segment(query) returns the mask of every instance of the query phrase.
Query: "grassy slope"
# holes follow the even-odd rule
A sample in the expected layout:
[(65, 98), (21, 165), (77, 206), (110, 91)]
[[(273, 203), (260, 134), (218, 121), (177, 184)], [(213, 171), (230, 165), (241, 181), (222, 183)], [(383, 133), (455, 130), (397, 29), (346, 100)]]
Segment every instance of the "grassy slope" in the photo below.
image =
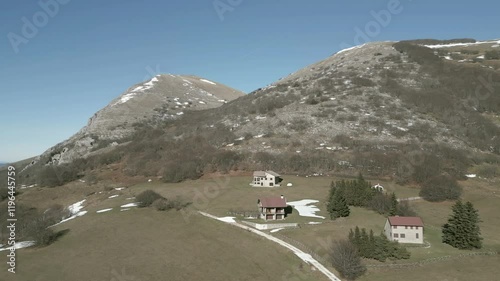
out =
[[(146, 280), (150, 281), (161, 280), (279, 280), (289, 272), (298, 270), (307, 276), (305, 280), (322, 280), (318, 272), (311, 272), (307, 266), (300, 269), (301, 260), (278, 245), (230, 226), (197, 215), (191, 217), (187, 223), (178, 212), (159, 212), (149, 209), (137, 209), (124, 212), (116, 211), (100, 214), (92, 212), (85, 216), (60, 225), (60, 229), (69, 228), (71, 232), (49, 247), (38, 249), (27, 249), (18, 251), (18, 273), (8, 280), (83, 280)], [(3, 261), (0, 266), (0, 272), (7, 272)]]
[[(146, 183), (135, 185), (122, 191), (106, 190), (87, 197), (86, 208), (88, 215), (62, 225), (60, 229), (71, 228), (70, 232), (59, 241), (47, 248), (20, 250), (20, 255), (18, 280), (58, 280), (52, 278), (63, 276), (68, 278), (88, 274), (111, 281), (113, 270), (134, 273), (138, 280), (158, 280), (158, 276), (170, 276), (169, 280), (195, 279), (200, 280), (229, 280), (237, 274), (242, 281), (253, 277), (259, 280), (281, 279), (288, 270), (304, 272), (306, 276), (302, 280), (321, 280), (317, 273), (310, 273), (308, 266), (300, 267), (301, 262), (291, 254), (278, 246), (235, 228), (194, 215), (195, 210), (204, 210), (219, 216), (226, 216), (229, 209), (255, 210), (257, 197), (284, 194), (288, 200), (315, 199), (320, 201), (317, 205), (321, 210), (318, 215), (327, 216), (324, 204), (332, 177), (317, 177), (309, 178), (286, 176), (284, 184), (291, 181), (294, 186), (273, 189), (248, 187), (249, 176), (235, 176), (231, 177), (209, 178), (176, 184)], [(298, 241), (326, 260), (328, 252), (328, 244), (335, 239), (344, 238), (350, 229), (356, 225), (372, 229), (377, 233), (382, 230), (385, 217), (361, 208), (352, 208), (352, 216), (332, 222), (315, 218), (300, 217), (295, 209), (285, 222), (298, 222), (303, 224), (312, 221), (323, 221), (321, 225), (304, 225), (300, 228), (283, 230), (278, 233)], [(436, 279), (442, 279), (443, 272), (449, 272), (451, 280), (491, 280), (495, 267), (487, 267), (498, 261), (498, 256), (469, 258), (426, 265), (421, 267), (400, 269), (370, 269), (364, 280), (397, 280), (402, 272), (408, 276), (407, 280)], [(464, 199), (472, 201), (479, 210), (483, 221), (481, 225), (486, 249), (500, 249), (500, 242), (497, 234), (500, 230), (500, 220), (498, 216), (499, 186), (479, 179), (473, 179), (461, 183), (464, 187)], [(437, 203), (417, 201), (413, 205), (426, 224), (425, 239), (431, 243), (431, 248), (411, 248), (412, 258), (407, 263), (448, 255), (456, 256), (466, 252), (457, 250), (441, 243), (439, 227), (445, 222), (450, 212), (451, 202)], [(129, 202), (125, 198), (147, 189), (153, 189), (170, 198), (180, 195), (193, 200), (192, 215), (184, 216), (175, 212), (167, 213), (138, 209), (120, 213), (117, 207), (109, 213), (95, 214), (96, 210), (113, 207)], [(22, 195), (21, 200), (27, 203), (35, 203), (40, 198), (45, 198), (43, 205), (64, 200), (65, 205), (81, 200), (89, 187), (75, 186), (71, 188), (59, 188), (39, 191), (35, 189)], [(395, 191), (399, 197), (418, 196), (418, 189), (400, 186), (389, 182), (379, 181), (389, 191)], [(106, 199), (110, 194), (122, 194), (118, 198)], [(266, 260), (279, 260), (277, 264), (270, 265)], [(453, 267), (460, 264), (461, 272)], [(56, 270), (56, 266), (63, 264), (62, 268)], [(0, 270), (4, 270), (5, 265), (1, 264)], [(34, 273), (41, 271), (45, 272), (40, 275)]]

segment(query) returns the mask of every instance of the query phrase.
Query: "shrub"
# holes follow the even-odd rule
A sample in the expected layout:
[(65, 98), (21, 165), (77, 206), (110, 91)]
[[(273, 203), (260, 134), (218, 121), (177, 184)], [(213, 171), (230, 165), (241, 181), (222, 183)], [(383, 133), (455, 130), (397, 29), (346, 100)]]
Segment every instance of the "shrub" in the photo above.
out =
[(362, 264), (360, 256), (357, 249), (350, 241), (346, 240), (340, 240), (335, 242), (332, 246), (331, 251), (331, 261), (332, 265), (341, 275), (341, 276), (350, 280), (353, 280), (363, 275), (366, 271), (366, 267)]
[(152, 205), (156, 210), (160, 211), (164, 211), (169, 210), (169, 201), (167, 199), (163, 198), (157, 198), (152, 204)]
[(168, 204), (168, 208), (170, 209), (174, 209), (178, 211), (190, 205), (192, 203), (188, 201), (187, 201), (183, 198), (179, 196), (172, 200), (169, 200)]
[(454, 200), (458, 199), (461, 195), (462, 189), (455, 180), (448, 176), (441, 175), (430, 180), (424, 183), (420, 191), (420, 196), (424, 198), (425, 200), (433, 202), (438, 202), (448, 200)]
[(165, 199), (165, 198), (156, 192), (151, 190), (146, 190), (137, 195), (136, 198), (139, 203), (138, 206), (141, 207), (147, 207), (152, 205), (153, 203), (154, 202), (159, 199)]
[(490, 60), (496, 60), (500, 59), (500, 51), (494, 50), (490, 51), (486, 51), (485, 54), (485, 59)]

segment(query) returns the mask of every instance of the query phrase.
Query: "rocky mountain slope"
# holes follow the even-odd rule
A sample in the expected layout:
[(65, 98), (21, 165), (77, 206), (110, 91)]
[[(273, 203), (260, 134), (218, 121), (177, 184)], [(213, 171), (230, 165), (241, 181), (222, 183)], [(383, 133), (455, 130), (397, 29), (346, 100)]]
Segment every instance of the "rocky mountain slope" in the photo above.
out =
[(51, 148), (31, 163), (36, 164), (39, 158), (44, 160), (45, 164), (56, 165), (70, 163), (75, 159), (86, 157), (91, 153), (95, 154), (102, 150), (126, 141), (145, 120), (154, 120), (159, 121), (180, 118), (186, 111), (201, 110), (218, 107), (245, 94), (244, 93), (221, 84), (200, 77), (166, 74), (164, 75), (157, 75), (148, 81), (134, 85), (91, 117), (87, 125), (69, 139)]
[[(77, 151), (76, 147), (91, 147), (101, 140), (108, 147), (106, 159), (96, 162), (103, 163), (121, 162), (124, 173), (130, 175), (155, 175), (171, 181), (195, 178), (206, 172), (229, 170), (274, 169), (284, 173), (320, 173), (361, 171), (376, 176), (416, 177), (427, 177), (428, 169), (460, 178), (472, 164), (500, 164), (500, 77), (499, 40), (477, 42), (471, 39), (449, 41), (427, 40), (371, 43), (341, 51), (324, 60), (300, 70), (270, 85), (243, 96), (226, 88), (226, 92), (208, 88), (218, 86), (196, 78), (165, 75), (140, 85), (136, 85), (93, 117), (87, 126), (71, 139), (73, 147), (67, 143), (55, 147)], [(165, 87), (165, 91), (181, 92), (176, 96), (155, 96), (149, 87)], [(66, 163), (65, 152), (56, 154), (52, 151), (52, 162)], [(108, 142), (119, 137), (130, 141), (114, 148)], [(89, 162), (84, 162), (77, 169), (88, 168)], [(402, 175), (401, 166), (410, 171), (408, 175)], [(160, 102), (164, 105), (160, 108), (151, 109)], [(141, 112), (130, 117), (130, 112)]]

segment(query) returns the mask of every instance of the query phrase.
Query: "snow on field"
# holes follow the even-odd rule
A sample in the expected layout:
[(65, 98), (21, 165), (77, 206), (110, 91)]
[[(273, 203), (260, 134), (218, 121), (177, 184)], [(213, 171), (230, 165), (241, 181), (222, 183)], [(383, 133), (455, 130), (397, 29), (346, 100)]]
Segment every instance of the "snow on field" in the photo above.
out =
[(241, 141), (245, 139), (245, 137), (242, 137), (235, 139), (235, 141)]
[(96, 211), (96, 213), (101, 213), (110, 211), (114, 208), (106, 208), (108, 209), (104, 209)]
[(291, 183), (287, 183), (287, 187), (290, 187), (294, 185)]
[(110, 199), (118, 197), (120, 195), (113, 195), (111, 196), (107, 197)]
[(325, 219), (325, 217), (316, 215), (315, 213), (319, 211), (320, 211), (320, 209), (314, 205), (311, 204), (316, 203), (320, 202), (317, 200), (308, 199), (304, 199), (299, 201), (288, 202), (287, 204), (292, 206), (298, 211), (300, 216), (309, 217), (313, 217)]
[(265, 135), (264, 134), (261, 134), (254, 136), (254, 138), (261, 138)]
[(322, 224), (322, 222), (308, 222), (309, 225), (315, 225)]
[(122, 209), (119, 211), (127, 211), (131, 209), (129, 208), (124, 208), (126, 209)]
[(443, 57), (447, 60), (451, 60), (453, 59), (449, 56), (445, 56)]
[(118, 188), (114, 188), (114, 189), (119, 191), (125, 189), (125, 187), (122, 187)]
[(60, 224), (78, 217), (85, 215), (88, 212), (86, 211), (81, 211), (83, 207), (83, 203), (87, 200), (84, 199), (84, 200), (77, 202), (67, 207), (71, 214), (71, 216), (60, 221), (60, 222), (50, 226), (48, 227), (52, 227)]
[(476, 176), (476, 174), (466, 174), (465, 176), (468, 178), (475, 178)]
[(495, 43), (497, 43), (497, 41), (478, 41), (474, 43), (459, 43), (445, 44), (427, 45), (422, 45), (424, 46), (432, 49), (437, 48), (457, 47), (460, 46), (464, 47), (482, 44)]
[(136, 202), (132, 203), (130, 203), (120, 206), (122, 208), (137, 207), (138, 205), (138, 203)]
[(217, 84), (213, 82), (205, 79), (200, 79), (200, 81), (208, 83), (214, 85), (215, 85)]
[(285, 228), (276, 228), (278, 229), (274, 229), (269, 232), (274, 233), (284, 229)]
[(230, 222), (228, 223), (237, 222), (233, 219), (236, 217), (221, 217), (217, 218), (217, 219), (224, 222)]
[(130, 198), (126, 198), (126, 200), (132, 200), (136, 198), (134, 197), (128, 197)]
[[(19, 249), (29, 247), (35, 245), (35, 242), (33, 241), (23, 241), (21, 242), (16, 242), (14, 246), (15, 249)], [(0, 251), (3, 251), (10, 250), (10, 247), (6, 247), (4, 248), (0, 248)]]

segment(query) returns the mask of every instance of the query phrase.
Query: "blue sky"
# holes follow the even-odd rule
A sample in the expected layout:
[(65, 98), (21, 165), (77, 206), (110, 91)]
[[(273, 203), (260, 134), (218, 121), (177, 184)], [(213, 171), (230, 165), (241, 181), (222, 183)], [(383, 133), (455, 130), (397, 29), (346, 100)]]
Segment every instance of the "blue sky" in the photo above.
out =
[[(5, 0), (0, 2), (0, 94), (2, 107), (0, 111), (0, 161), (14, 161), (37, 155), (78, 131), (96, 111), (103, 107), (129, 87), (157, 73), (192, 74), (207, 78), (247, 92), (266, 85), (305, 66), (327, 57), (346, 46), (362, 42), (422, 38), (475, 38), (480, 40), (499, 38), (500, 2), (492, 0), (477, 0), (472, 3), (463, 1), (391, 0), (334, 1), (330, 0), (305, 1), (287, 0), (143, 0), (42, 0), (30, 1)], [(381, 12), (387, 16), (377, 20), (373, 14)], [(359, 31), (367, 35), (361, 39)]]

